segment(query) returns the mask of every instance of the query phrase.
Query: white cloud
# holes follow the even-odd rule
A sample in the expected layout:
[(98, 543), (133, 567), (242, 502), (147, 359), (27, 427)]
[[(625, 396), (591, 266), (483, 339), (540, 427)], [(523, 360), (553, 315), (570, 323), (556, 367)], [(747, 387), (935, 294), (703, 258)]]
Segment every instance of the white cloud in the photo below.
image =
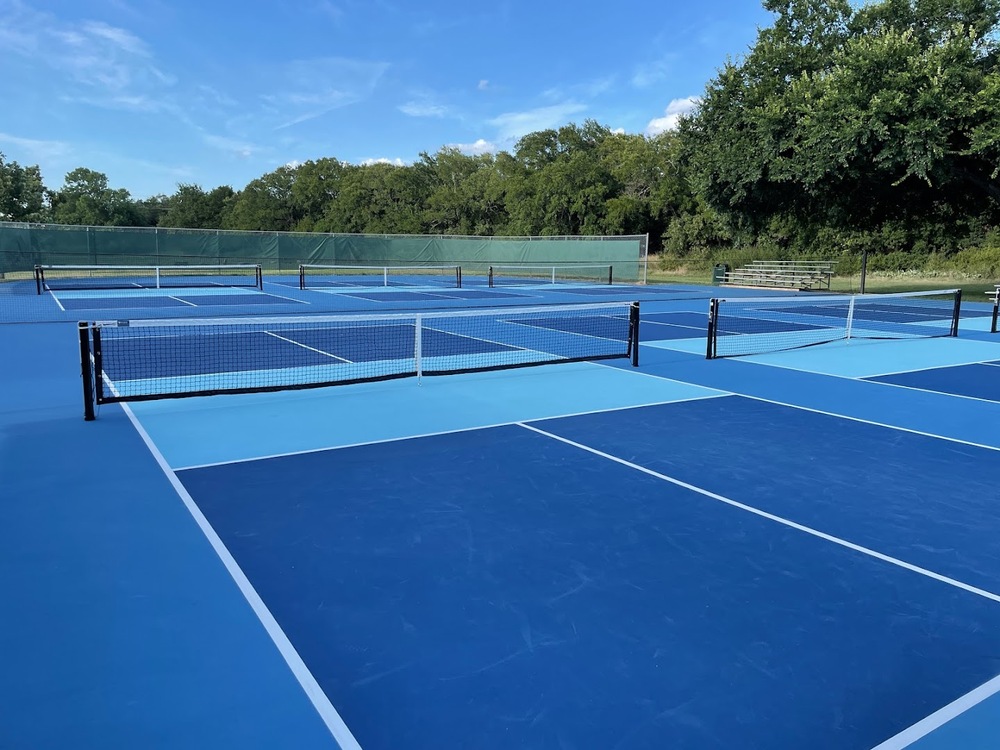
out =
[(344, 16), (344, 10), (328, 0), (322, 0), (315, 5), (318, 12), (331, 18), (334, 22), (338, 22), (342, 20)]
[(611, 133), (618, 135), (624, 135), (626, 132), (625, 128), (621, 127), (611, 129)]
[(96, 37), (109, 42), (111, 46), (130, 54), (146, 57), (150, 56), (148, 48), (142, 40), (125, 29), (114, 27), (102, 22), (88, 21), (82, 25), (83, 31), (92, 37)]
[(238, 139), (206, 133), (201, 133), (202, 140), (205, 144), (241, 158), (248, 158), (261, 150), (256, 146)]
[(616, 79), (612, 76), (608, 76), (589, 81), (582, 84), (578, 87), (589, 97), (596, 97), (612, 89)]
[(283, 115), (281, 120), (273, 127), (277, 130), (287, 128), (323, 115), (335, 109), (361, 101), (371, 96), (382, 76), (389, 67), (389, 63), (343, 58), (316, 58), (290, 62), (280, 69), (272, 88), (279, 93), (262, 95), (261, 99)]
[(473, 156), (496, 152), (499, 148), (495, 143), (482, 139), (477, 139), (474, 143), (468, 144), (456, 143), (448, 144), (446, 148), (453, 148), (467, 155), (473, 155)]
[(485, 91), (490, 87), (490, 83), (487, 79), (482, 79), (478, 82), (477, 89), (480, 91)]
[(150, 49), (146, 42), (129, 30), (100, 21), (88, 20), (70, 24), (51, 13), (33, 10), (18, 0), (0, 4), (0, 49), (25, 57), (31, 64), (48, 66), (69, 79), (80, 88), (89, 89), (91, 93), (75, 92), (82, 96), (149, 94), (154, 91), (159, 92), (175, 83), (176, 79), (156, 66)]
[(380, 157), (378, 158), (373, 158), (363, 159), (360, 163), (361, 166), (370, 166), (376, 164), (386, 164), (394, 166), (404, 166), (407, 164), (400, 158), (391, 159), (384, 157)]
[(409, 116), (416, 117), (428, 117), (441, 118), (445, 117), (449, 114), (449, 110), (446, 106), (434, 104), (427, 102), (408, 102), (398, 107), (400, 111)]
[(632, 85), (638, 88), (645, 88), (661, 82), (666, 79), (670, 72), (673, 60), (673, 56), (669, 56), (658, 60), (651, 61), (636, 67), (633, 73), (631, 80)]
[(66, 155), (71, 151), (70, 145), (66, 142), (55, 140), (43, 140), (26, 138), (0, 132), (0, 143), (9, 144), (28, 155), (31, 160), (45, 160), (52, 159)]
[(502, 141), (512, 141), (530, 133), (562, 126), (568, 123), (572, 115), (585, 111), (588, 107), (577, 102), (570, 101), (559, 104), (522, 112), (504, 113), (488, 121), (498, 129), (498, 139)]
[(676, 129), (681, 116), (692, 113), (699, 106), (701, 99), (696, 96), (689, 96), (682, 99), (674, 99), (667, 106), (663, 117), (655, 118), (649, 122), (645, 131), (647, 135), (654, 136), (667, 131)]

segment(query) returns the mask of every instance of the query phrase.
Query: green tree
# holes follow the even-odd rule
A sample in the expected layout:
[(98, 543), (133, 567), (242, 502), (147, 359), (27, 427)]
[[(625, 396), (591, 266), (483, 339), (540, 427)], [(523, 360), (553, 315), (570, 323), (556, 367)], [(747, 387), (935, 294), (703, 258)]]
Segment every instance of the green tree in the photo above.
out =
[(295, 168), (283, 166), (271, 172), (253, 180), (232, 199), (231, 205), (224, 218), (224, 228), (243, 230), (278, 231), (289, 231), (293, 229), (297, 220), (296, 214), (292, 199), (292, 189), (296, 175)]
[(159, 226), (185, 228), (217, 229), (222, 228), (226, 213), (236, 194), (230, 186), (220, 186), (206, 193), (199, 185), (189, 184), (180, 184), (176, 192), (169, 198), (167, 210), (160, 219)]
[(64, 224), (110, 226), (135, 226), (141, 224), (141, 217), (128, 191), (124, 189), (111, 189), (108, 184), (108, 177), (102, 173), (82, 167), (73, 170), (66, 175), (63, 188), (52, 196), (52, 210), (54, 222)]
[(469, 235), (488, 233), (503, 217), (503, 204), (496, 199), (500, 196), (491, 195), (489, 173), (493, 165), (493, 157), (488, 154), (477, 156), (466, 155), (454, 148), (443, 148), (434, 155), (421, 154), (421, 162), (430, 176), (431, 190), (427, 197), (424, 223), (430, 233)]
[(560, 235), (599, 234), (604, 231), (608, 199), (620, 192), (621, 187), (601, 159), (601, 146), (612, 134), (608, 128), (588, 119), (583, 126), (568, 125), (558, 129), (529, 134), (516, 143), (514, 156), (521, 169), (508, 191), (508, 209), (510, 216), (510, 229), (517, 234)]
[(158, 194), (136, 201), (135, 204), (137, 213), (140, 218), (140, 226), (154, 227), (159, 226), (163, 218), (169, 210), (171, 197), (163, 194)]
[(312, 231), (322, 219), (329, 207), (338, 198), (344, 176), (354, 168), (334, 158), (323, 158), (315, 161), (308, 161), (298, 166), (295, 171), (295, 178), (292, 184), (290, 198), (294, 215), (296, 219), (295, 229), (299, 231)]
[(998, 0), (884, 0), (855, 9), (844, 0), (767, 0), (765, 7), (778, 15), (773, 28), (763, 30), (744, 61), (727, 64), (707, 88), (698, 113), (682, 121), (681, 133), (697, 190), (709, 206), (738, 223), (760, 230), (776, 216), (791, 215), (804, 225), (817, 222), (846, 229), (874, 229), (888, 222), (951, 222), (967, 213), (996, 212), (1000, 195), (995, 156), (998, 110), (988, 91), (995, 82), (998, 60), (997, 35), (1000, 7)]
[(11, 221), (40, 221), (44, 219), (45, 201), (46, 194), (40, 170), (37, 165), (23, 167), (15, 161), (6, 161), (5, 156), (0, 152), (0, 220)]
[(342, 179), (339, 192), (329, 206), (322, 220), (317, 223), (316, 231), (384, 234), (403, 233), (419, 234), (424, 232), (423, 216), (426, 198), (429, 193), (431, 180), (427, 165), (400, 166), (384, 163), (375, 163), (346, 171)]

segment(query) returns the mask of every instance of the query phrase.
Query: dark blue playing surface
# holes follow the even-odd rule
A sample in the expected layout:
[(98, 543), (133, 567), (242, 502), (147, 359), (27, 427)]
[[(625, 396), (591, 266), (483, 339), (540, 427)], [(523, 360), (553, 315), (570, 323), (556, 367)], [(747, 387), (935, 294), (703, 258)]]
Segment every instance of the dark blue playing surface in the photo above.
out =
[(872, 377), (872, 381), (892, 384), (1000, 402), (1000, 366), (985, 363), (964, 365), (944, 368), (936, 368)]
[[(668, 747), (869, 748), (940, 704), (992, 677), (996, 667), (983, 653), (1000, 653), (1000, 611), (993, 602), (751, 514), (522, 427), (507, 427), (179, 472), (179, 476), (270, 606), (364, 747), (440, 748), (456, 737), (469, 747)], [(861, 427), (827, 443), (823, 418), (734, 397), (538, 423), (538, 427), (689, 479), (745, 502), (837, 530), (840, 517), (854, 538), (909, 552), (956, 543), (986, 557), (951, 564), (955, 572), (996, 574), (993, 543), (975, 528), (940, 529), (934, 518), (976, 517), (975, 499), (957, 514), (945, 498), (921, 528), (895, 521), (913, 491), (939, 476), (934, 464), (914, 475), (914, 460), (892, 473), (893, 455), (881, 457), (886, 477), (862, 474), (886, 441), (877, 428)], [(761, 455), (789, 454), (787, 437), (796, 420), (806, 420), (817, 438), (799, 457), (800, 465), (821, 451), (825, 475), (766, 473), (789, 485), (773, 491), (759, 468)], [(817, 734), (807, 728), (818, 724), (838, 729)], [(831, 715), (831, 693), (844, 697)], [(384, 701), (386, 693), (405, 695), (405, 700)], [(919, 437), (904, 447), (919, 452)], [(870, 477), (861, 487), (847, 479)]]

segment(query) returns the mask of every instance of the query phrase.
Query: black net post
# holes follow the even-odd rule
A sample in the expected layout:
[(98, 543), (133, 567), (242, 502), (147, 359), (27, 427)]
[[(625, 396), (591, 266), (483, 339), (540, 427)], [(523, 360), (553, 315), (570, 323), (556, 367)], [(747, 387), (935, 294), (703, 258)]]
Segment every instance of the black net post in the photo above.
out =
[(488, 272), (488, 285), (490, 288), (494, 287), (494, 270), (492, 266), (490, 266)]
[(998, 333), (998, 316), (1000, 316), (1000, 289), (999, 287), (994, 295), (991, 323), (991, 333)]
[(611, 285), (613, 284), (613, 265), (609, 265), (608, 270), (608, 284)]
[(305, 269), (304, 265), (300, 264), (299, 269), (299, 286), (300, 290), (306, 289)]
[(951, 331), (950, 335), (957, 338), (958, 334), (962, 295), (962, 290), (958, 288), (955, 297)]
[(632, 303), (630, 310), (630, 318), (629, 345), (631, 357), (631, 362), (633, 367), (639, 367), (639, 341), (640, 319), (640, 303), (637, 301)]
[(35, 265), (34, 272), (36, 284), (36, 290), (38, 295), (42, 295), (44, 284), (44, 274), (42, 269), (39, 265)]
[(105, 403), (104, 384), (103, 376), (104, 370), (101, 330), (98, 325), (91, 325), (91, 332), (94, 381), (94, 399), (97, 404)]
[(714, 359), (716, 355), (716, 337), (718, 310), (718, 299), (714, 298), (710, 300), (707, 340), (707, 344), (706, 359)]
[(456, 269), (457, 287), (460, 288), (462, 287), (462, 267), (457, 265)]
[(90, 325), (84, 322), (79, 322), (79, 331), (80, 354), (81, 362), (85, 421), (93, 421), (95, 417), (94, 392), (94, 384), (91, 358), (90, 335)]
[(262, 265), (258, 264), (255, 271), (256, 279), (256, 286), (259, 290), (263, 291), (263, 278)]

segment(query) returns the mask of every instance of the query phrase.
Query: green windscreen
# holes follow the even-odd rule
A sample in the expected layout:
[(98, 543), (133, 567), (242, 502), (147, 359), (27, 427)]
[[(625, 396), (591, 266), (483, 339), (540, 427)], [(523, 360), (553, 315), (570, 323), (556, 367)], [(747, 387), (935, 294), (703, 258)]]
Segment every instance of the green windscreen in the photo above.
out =
[(449, 264), (462, 265), (465, 275), (486, 274), (491, 265), (515, 265), (612, 264), (616, 283), (644, 282), (646, 236), (588, 237), (474, 237), (399, 235), (372, 235), (254, 232), (148, 228), (84, 227), (0, 222), (0, 274), (11, 275), (31, 271), (35, 265), (117, 264), (156, 265), (259, 263), (266, 273), (295, 272), (300, 264), (339, 264), (400, 265)]

